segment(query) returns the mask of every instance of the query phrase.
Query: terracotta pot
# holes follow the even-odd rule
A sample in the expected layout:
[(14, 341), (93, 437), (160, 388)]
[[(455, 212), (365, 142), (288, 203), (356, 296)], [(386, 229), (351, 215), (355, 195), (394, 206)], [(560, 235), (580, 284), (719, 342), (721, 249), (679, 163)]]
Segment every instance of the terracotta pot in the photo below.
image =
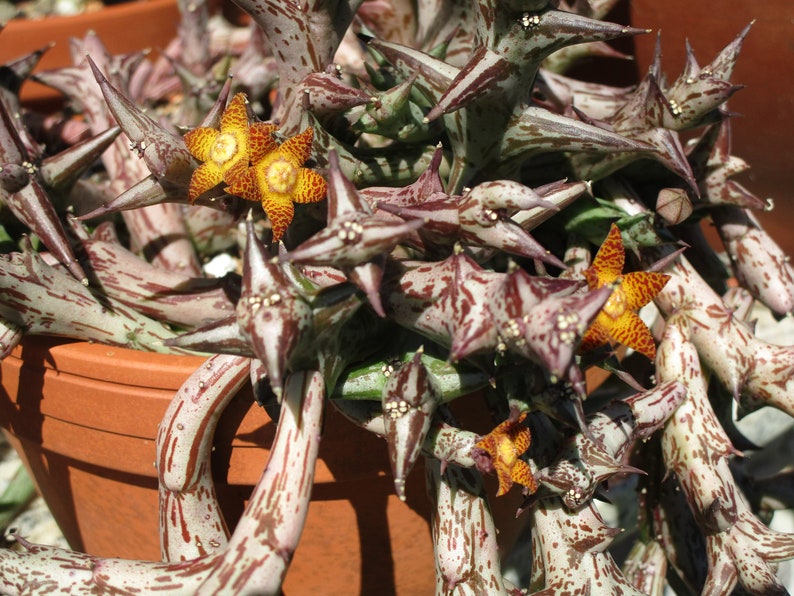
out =
[[(75, 549), (103, 556), (159, 560), (157, 480), (154, 467), (156, 429), (176, 389), (203, 362), (203, 358), (158, 355), (80, 342), (30, 337), (1, 363), (0, 423), (27, 466), (69, 543)], [(395, 496), (384, 442), (354, 426), (329, 407), (307, 524), (286, 580), (285, 591), (290, 594), (350, 594), (359, 589), (361, 593), (429, 594), (434, 590), (434, 566), (428, 521), (429, 512), (422, 470), (416, 470), (409, 476), (407, 505)], [(265, 464), (276, 426), (253, 401), (250, 391), (237, 396), (223, 416), (216, 437), (213, 467), (218, 492), (229, 526), (233, 527)]]
[[(29, 53), (46, 47), (54, 42), (54, 46), (45, 53), (36, 70), (43, 70), (72, 65), (69, 47), (70, 37), (81, 38), (89, 31), (95, 31), (111, 53), (126, 53), (148, 48), (155, 50), (164, 48), (176, 35), (180, 17), (176, 0), (140, 0), (106, 7), (98, 11), (72, 16), (11, 20), (0, 33), (0, 64), (5, 64)], [(21, 99), (24, 103), (35, 106), (56, 101), (62, 97), (58, 91), (31, 81), (26, 81), (22, 86)]]
[(774, 211), (759, 216), (765, 226), (790, 255), (794, 254), (794, 235), (789, 231), (794, 222), (794, 132), (794, 80), (790, 75), (794, 61), (794, 5), (790, 0), (768, 0), (764, 2), (748, 2), (744, 0), (666, 0), (630, 0), (630, 21), (633, 26), (652, 28), (654, 33), (634, 38), (638, 74), (645, 72), (652, 59), (657, 30), (662, 33), (663, 67), (669, 78), (675, 78), (682, 70), (685, 59), (685, 40), (689, 39), (699, 63), (704, 66), (749, 23), (755, 21), (744, 43), (732, 80), (748, 87), (737, 92), (728, 103), (729, 109), (739, 114), (732, 122), (733, 153), (747, 161), (753, 168), (736, 179), (761, 198), (772, 197), (775, 203)]

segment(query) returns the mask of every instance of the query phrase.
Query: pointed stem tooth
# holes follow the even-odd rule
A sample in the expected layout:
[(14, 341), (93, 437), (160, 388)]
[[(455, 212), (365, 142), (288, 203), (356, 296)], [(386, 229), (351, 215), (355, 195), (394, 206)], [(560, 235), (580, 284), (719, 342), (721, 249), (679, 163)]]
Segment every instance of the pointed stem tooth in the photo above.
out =
[(327, 226), (280, 259), (287, 262), (316, 265), (329, 265), (342, 268), (354, 267), (367, 262), (382, 254), (388, 253), (401, 241), (424, 224), (420, 219), (407, 222), (384, 222), (373, 216), (363, 216), (329, 222)]
[(249, 220), (246, 224), (247, 232), (241, 297), (237, 304), (237, 310), (240, 329), (249, 341), (257, 357), (266, 366), (271, 385), (276, 395), (280, 395), (287, 374), (290, 361), (302, 343), (306, 342), (312, 327), (313, 316), (311, 308), (286, 281), (278, 266), (269, 259), (264, 247), (257, 237), (253, 222)]
[(316, 116), (325, 116), (337, 114), (354, 107), (369, 103), (372, 98), (370, 94), (344, 83), (339, 77), (329, 73), (311, 73), (302, 80), (302, 92), (308, 94), (309, 108)]
[(489, 210), (485, 212), (498, 218), (484, 225), (479, 221), (473, 219), (471, 215), (484, 213), (481, 207), (470, 203), (460, 205), (460, 220), (461, 226), (460, 239), (465, 243), (498, 249), (513, 255), (538, 260), (563, 270), (564, 264), (556, 256), (544, 247), (522, 228), (511, 220), (501, 218), (494, 212)]
[(29, 159), (28, 152), (23, 143), (20, 137), (20, 133), (12, 116), (5, 105), (0, 100), (0, 163), (6, 163), (21, 164)]
[(434, 412), (441, 399), (442, 394), (438, 384), (421, 360), (422, 352), (417, 350), (412, 359), (405, 363), (389, 378), (384, 387), (381, 399), (385, 422), (386, 436), (397, 495), (402, 500), (406, 500), (405, 487), (406, 478), (416, 463), (430, 427)]
[(364, 291), (373, 309), (379, 316), (385, 318), (386, 314), (384, 310), (380, 296), (380, 287), (383, 276), (383, 262), (385, 259), (385, 254), (375, 258), (380, 262), (372, 262), (366, 263), (356, 266), (350, 271), (349, 276), (350, 280), (358, 287)]
[(39, 171), (43, 181), (49, 187), (60, 190), (64, 190), (71, 187), (74, 183), (100, 156), (120, 134), (120, 127), (112, 127), (97, 135), (73, 145), (69, 149), (51, 157), (46, 158), (41, 164)]
[(184, 189), (170, 184), (165, 179), (158, 179), (155, 175), (150, 175), (133, 184), (119, 195), (100, 207), (88, 213), (79, 215), (79, 219), (86, 220), (116, 212), (134, 210), (167, 202), (187, 204), (188, 200)]
[(720, 79), (725, 81), (729, 80), (732, 75), (744, 41), (755, 21), (753, 20), (745, 26), (739, 34), (724, 48), (719, 53), (711, 63), (706, 68), (711, 74)]
[(238, 322), (238, 318), (235, 314), (188, 332), (182, 333), (176, 337), (169, 339), (164, 342), (166, 346), (176, 347), (199, 352), (212, 353), (212, 352), (251, 357), (256, 356)]
[(355, 214), (371, 214), (372, 212), (367, 202), (362, 199), (354, 185), (341, 171), (338, 152), (332, 147), (328, 152), (328, 217), (329, 223), (341, 218), (346, 215)]
[(493, 101), (493, 94), (502, 95), (501, 85), (511, 77), (512, 72), (511, 64), (499, 55), (484, 46), (480, 46), (474, 52), (467, 64), (462, 68), (446, 90), (438, 100), (436, 104), (425, 117), (425, 122), (431, 122), (448, 113), (459, 109), (477, 99), (488, 97), (489, 102)]
[(204, 118), (199, 124), (199, 126), (208, 127), (216, 129), (220, 129), (220, 121), (223, 113), (227, 106), (229, 96), (232, 88), (233, 76), (227, 76), (224, 84), (210, 110), (205, 114)]
[(89, 55), (86, 58), (101, 89), (108, 108), (125, 134), (129, 137), (140, 157), (144, 159), (149, 169), (158, 179), (163, 178), (174, 184), (187, 187), (196, 164), (186, 147), (182, 138), (167, 131), (140, 110), (140, 108), (110, 83)]
[(500, 154), (503, 159), (516, 158), (546, 151), (557, 151), (561, 150), (608, 153), (625, 153), (649, 156), (653, 151), (651, 147), (640, 140), (633, 140), (626, 137), (531, 105), (511, 119), (504, 137)]
[(61, 222), (46, 192), (36, 180), (31, 180), (29, 184), (16, 193), (7, 195), (4, 202), (11, 212), (34, 233), (36, 234), (59, 261), (66, 266), (75, 278), (85, 286), (88, 282), (88, 277), (78, 262)]
[(538, 207), (532, 208), (525, 211), (520, 211), (512, 216), (511, 219), (528, 231), (544, 222), (558, 211), (565, 208), (586, 193), (591, 193), (590, 183), (585, 181), (568, 183), (561, 181), (535, 190), (542, 198), (555, 206), (554, 210)]

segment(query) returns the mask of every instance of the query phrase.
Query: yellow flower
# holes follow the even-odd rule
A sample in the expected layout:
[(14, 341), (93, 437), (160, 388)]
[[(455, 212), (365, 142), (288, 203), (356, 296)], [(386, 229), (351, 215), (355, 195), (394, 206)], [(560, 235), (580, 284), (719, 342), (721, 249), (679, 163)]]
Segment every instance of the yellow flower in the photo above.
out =
[(670, 279), (670, 275), (654, 272), (635, 272), (622, 274), (625, 262), (625, 250), (619, 228), (613, 223), (609, 233), (599, 250), (591, 266), (583, 273), (591, 291), (609, 284), (614, 286), (611, 296), (585, 334), (580, 349), (583, 352), (605, 344), (611, 340), (621, 343), (653, 360), (656, 354), (656, 347), (650, 331), (635, 311), (652, 301)]
[(515, 482), (528, 488), (531, 494), (537, 490), (537, 484), (528, 464), (519, 457), (530, 447), (531, 437), (529, 429), (520, 423), (526, 418), (526, 411), (516, 420), (508, 419), (500, 424), (475, 444), (477, 448), (487, 453), (490, 458), (490, 468), (496, 473), (499, 484), (497, 496), (501, 496), (507, 493)]
[[(244, 173), (249, 164), (249, 121), (246, 107), (247, 101), (245, 94), (237, 93), (221, 115), (220, 130), (208, 127), (200, 127), (186, 133), (184, 137), (187, 148), (194, 157), (203, 163), (193, 172), (188, 191), (189, 202), (193, 203), (197, 197), (222, 182), (229, 184), (237, 177)], [(268, 125), (271, 131), (276, 128), (272, 125)]]
[[(310, 127), (302, 132), (288, 139), (279, 145), (274, 142), (271, 148), (258, 147), (258, 141), (252, 144), (252, 166), (230, 183), (226, 191), (249, 201), (260, 202), (271, 222), (273, 241), (278, 241), (294, 217), (293, 203), (310, 203), (320, 201), (326, 194), (327, 184), (324, 178), (316, 172), (302, 166), (310, 157), (314, 130)], [(252, 142), (254, 137), (252, 126)]]

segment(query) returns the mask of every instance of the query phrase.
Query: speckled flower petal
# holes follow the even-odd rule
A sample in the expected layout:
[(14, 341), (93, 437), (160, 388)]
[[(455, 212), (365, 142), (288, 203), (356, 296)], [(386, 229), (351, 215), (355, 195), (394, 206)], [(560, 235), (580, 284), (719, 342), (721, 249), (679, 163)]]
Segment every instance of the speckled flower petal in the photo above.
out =
[(656, 272), (633, 272), (622, 275), (622, 270), (625, 263), (625, 250), (619, 228), (613, 223), (609, 233), (599, 250), (591, 267), (584, 271), (584, 276), (591, 290), (598, 288), (614, 285), (613, 292), (592, 327), (586, 332), (579, 352), (586, 351), (608, 342), (610, 338), (638, 351), (653, 360), (656, 352), (654, 341), (650, 331), (637, 314), (636, 310), (652, 301), (670, 279), (669, 275)]
[(605, 344), (609, 341), (609, 329), (600, 322), (601, 317), (597, 317), (596, 319), (587, 330), (584, 335), (580, 346), (580, 352), (586, 352), (596, 348)]
[(221, 116), (220, 129), (223, 132), (238, 130), (247, 130), (249, 121), (246, 106), (248, 102), (244, 93), (237, 93), (231, 100)]
[(213, 161), (206, 161), (197, 168), (192, 175), (188, 191), (188, 200), (192, 203), (202, 194), (219, 184), (223, 181), (223, 175), (219, 167)]
[(225, 134), (233, 136), (235, 144), (234, 155), (220, 166), (224, 180), (227, 184), (234, 182), (235, 179), (244, 174), (249, 165), (248, 133), (244, 130), (236, 130)]
[(630, 309), (635, 310), (651, 302), (654, 298), (669, 281), (670, 276), (666, 274), (654, 272), (633, 272), (622, 276), (622, 282), (621, 287), (626, 297), (626, 306)]
[(298, 172), (295, 190), (292, 198), (295, 203), (301, 204), (318, 202), (324, 198), (327, 190), (327, 182), (322, 176), (313, 170), (302, 168)]
[(262, 122), (253, 122), (249, 128), (249, 158), (252, 164), (256, 164), (264, 158), (265, 156), (278, 148), (278, 143), (273, 139), (272, 134), (278, 127), (270, 123)]
[(228, 186), (225, 190), (229, 193), (249, 201), (256, 202), (261, 202), (262, 198), (256, 172), (254, 168), (248, 168), (245, 173), (235, 179), (234, 183)]
[(612, 338), (626, 346), (635, 350), (646, 356), (653, 361), (657, 352), (653, 338), (649, 329), (636, 313), (632, 311), (626, 311), (612, 326), (609, 332)]
[(313, 129), (309, 127), (300, 133), (284, 141), (279, 148), (282, 153), (286, 157), (297, 167), (302, 166), (309, 158), (311, 154), (313, 135)]
[(200, 161), (204, 162), (209, 159), (212, 146), (220, 132), (215, 129), (207, 127), (200, 127), (189, 131), (184, 136), (184, 140), (187, 148), (191, 155)]
[(269, 193), (261, 198), (262, 206), (271, 223), (273, 238), (273, 242), (279, 241), (294, 217), (294, 207), (290, 196), (285, 194)]
[(618, 227), (613, 224), (606, 239), (599, 249), (590, 269), (584, 273), (591, 289), (612, 282), (615, 278), (621, 274), (625, 264), (625, 251), (620, 231)]

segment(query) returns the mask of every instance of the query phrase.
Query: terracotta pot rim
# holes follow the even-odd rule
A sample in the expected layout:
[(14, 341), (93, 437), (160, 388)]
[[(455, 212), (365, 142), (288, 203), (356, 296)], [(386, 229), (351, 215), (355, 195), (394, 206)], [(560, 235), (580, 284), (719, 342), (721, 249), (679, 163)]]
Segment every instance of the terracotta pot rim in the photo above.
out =
[(37, 18), (22, 18), (9, 20), (2, 31), (7, 34), (9, 30), (17, 30), (22, 32), (39, 27), (45, 19), (53, 26), (71, 26), (85, 21), (96, 22), (120, 18), (130, 14), (140, 12), (141, 8), (135, 5), (146, 4), (150, 10), (155, 10), (160, 7), (174, 4), (176, 0), (130, 0), (121, 3), (105, 5), (100, 9), (72, 15), (56, 15)]
[[(200, 355), (183, 355), (149, 352), (62, 337), (48, 336), (28, 336), (11, 352), (11, 356), (19, 359), (33, 357), (46, 369), (57, 371), (66, 370), (73, 375), (103, 381), (108, 381), (138, 387), (178, 390), (185, 378), (203, 364), (207, 357)], [(162, 373), (167, 380), (165, 386), (160, 382), (153, 384), (147, 383), (153, 359), (157, 359), (158, 375)], [(106, 368), (104, 364), (110, 357), (119, 364), (111, 370)]]
[[(9, 21), (0, 32), (0, 64), (11, 63), (24, 58), (27, 54), (45, 49), (35, 70), (40, 71), (73, 65), (69, 41), (73, 37), (80, 38), (90, 31), (94, 31), (112, 54), (128, 53), (148, 48), (161, 51), (176, 35), (180, 17), (177, 0), (134, 0), (122, 4), (110, 5), (99, 10), (71, 16), (55, 16), (38, 19), (18, 19)], [(47, 111), (64, 101), (60, 91), (28, 79), (22, 86), (20, 98), (26, 105)]]

